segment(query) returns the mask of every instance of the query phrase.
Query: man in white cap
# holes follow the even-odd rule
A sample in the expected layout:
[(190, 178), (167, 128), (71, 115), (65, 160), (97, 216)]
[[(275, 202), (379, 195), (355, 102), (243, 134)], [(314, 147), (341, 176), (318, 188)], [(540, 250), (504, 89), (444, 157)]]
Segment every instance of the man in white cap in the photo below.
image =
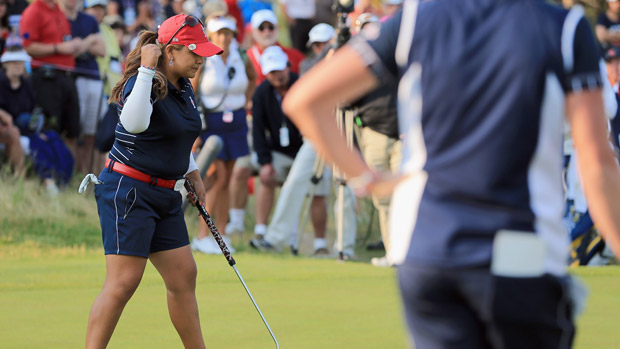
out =
[(259, 175), (261, 182), (256, 195), (256, 215), (255, 238), (250, 242), (253, 247), (260, 248), (267, 226), (267, 221), (273, 205), (276, 187), (284, 182), (295, 157), (303, 142), (301, 135), (295, 126), (282, 111), (281, 102), (291, 86), (298, 78), (297, 74), (290, 72), (287, 56), (279, 46), (273, 46), (265, 49), (260, 60), (262, 73), (266, 76), (266, 80), (258, 86), (253, 96), (252, 119), (253, 127), (252, 132), (254, 149), (256, 153), (255, 167), (259, 168)]
[(290, 68), (293, 73), (299, 74), (299, 64), (304, 58), (303, 53), (296, 49), (284, 47), (277, 42), (278, 30), (278, 23), (276, 15), (273, 11), (265, 9), (257, 11), (253, 14), (251, 19), (252, 33), (255, 43), (247, 52), (248, 56), (252, 62), (258, 74), (257, 84), (259, 85), (266, 77), (261, 73), (260, 58), (264, 50), (268, 47), (276, 45), (282, 49), (288, 58), (290, 64)]

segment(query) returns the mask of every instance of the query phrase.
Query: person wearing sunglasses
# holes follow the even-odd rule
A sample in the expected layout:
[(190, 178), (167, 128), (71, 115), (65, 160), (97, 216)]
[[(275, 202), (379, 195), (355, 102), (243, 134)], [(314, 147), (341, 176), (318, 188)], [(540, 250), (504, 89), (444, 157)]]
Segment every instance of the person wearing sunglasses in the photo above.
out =
[(254, 67), (258, 74), (257, 85), (260, 85), (265, 78), (261, 71), (260, 62), (260, 57), (266, 48), (275, 45), (280, 46), (286, 54), (288, 58), (291, 70), (294, 74), (299, 74), (299, 65), (305, 57), (303, 53), (297, 49), (282, 46), (277, 40), (279, 31), (277, 17), (273, 11), (265, 9), (266, 10), (260, 10), (254, 13), (251, 20), (252, 34), (255, 43), (247, 52), (248, 56), (252, 62)]
[(180, 191), (185, 180), (190, 180), (197, 190), (200, 199), (204, 201), (204, 188), (200, 175), (191, 155), (192, 144), (200, 132), (201, 124), (192, 87), (188, 79), (194, 77), (206, 57), (219, 54), (223, 51), (207, 39), (202, 23), (194, 17), (181, 14), (170, 18), (162, 23), (157, 32), (146, 31), (141, 34), (137, 47), (127, 56), (124, 75), (113, 89), (110, 101), (118, 103), (121, 121), (117, 124), (115, 142), (95, 187), (95, 192), (102, 231), (106, 262), (106, 277), (102, 290), (95, 300), (90, 313), (86, 337), (86, 348), (101, 348), (107, 346), (124, 307), (140, 283), (148, 259), (161, 274), (166, 286), (170, 317), (185, 347), (204, 348), (195, 293), (197, 268), (189, 245), (189, 238), (183, 215)]

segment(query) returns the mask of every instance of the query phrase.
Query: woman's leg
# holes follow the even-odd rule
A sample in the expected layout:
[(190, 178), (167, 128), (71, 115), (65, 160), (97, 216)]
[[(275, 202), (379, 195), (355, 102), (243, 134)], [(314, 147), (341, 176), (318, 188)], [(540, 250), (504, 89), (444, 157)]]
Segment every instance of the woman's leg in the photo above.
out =
[(170, 317), (183, 343), (185, 348), (205, 348), (204, 342), (201, 331), (197, 302), (195, 294), (197, 268), (190, 249), (189, 244), (182, 247), (170, 250), (153, 253), (149, 256), (152, 263), (161, 275), (166, 285), (168, 306)]
[(117, 323), (125, 306), (137, 288), (143, 275), (147, 259), (142, 257), (121, 255), (114, 255), (108, 254), (106, 257), (106, 277), (102, 290), (95, 300), (90, 312), (86, 338), (86, 348), (105, 348), (111, 337)]

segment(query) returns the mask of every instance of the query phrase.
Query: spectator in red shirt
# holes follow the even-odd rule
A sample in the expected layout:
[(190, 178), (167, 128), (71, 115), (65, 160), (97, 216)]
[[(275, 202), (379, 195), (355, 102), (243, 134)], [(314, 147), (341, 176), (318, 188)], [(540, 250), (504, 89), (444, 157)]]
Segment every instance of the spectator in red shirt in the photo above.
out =
[(79, 119), (79, 103), (72, 75), (75, 65), (74, 52), (82, 52), (82, 40), (78, 38), (72, 38), (70, 25), (66, 17), (54, 0), (36, 0), (24, 10), (20, 22), (20, 32), (26, 52), (34, 59), (31, 64), (33, 69), (32, 76), (36, 104), (41, 106), (46, 117), (46, 127), (57, 131), (66, 138), (67, 144), (75, 156), (77, 138), (80, 130)]
[(292, 48), (284, 47), (277, 42), (278, 30), (278, 23), (276, 15), (273, 11), (265, 9), (257, 11), (253, 14), (251, 19), (252, 33), (254, 40), (254, 45), (248, 49), (247, 53), (257, 73), (257, 87), (266, 77), (262, 74), (259, 61), (263, 51), (270, 46), (277, 45), (281, 47), (288, 57), (291, 72), (299, 75), (299, 65), (305, 57), (299, 50)]

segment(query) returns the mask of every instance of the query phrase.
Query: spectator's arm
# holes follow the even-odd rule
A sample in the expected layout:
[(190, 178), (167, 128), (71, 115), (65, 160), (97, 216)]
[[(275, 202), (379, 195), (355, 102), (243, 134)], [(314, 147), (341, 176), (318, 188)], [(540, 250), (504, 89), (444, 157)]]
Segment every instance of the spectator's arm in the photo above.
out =
[(94, 33), (96, 34), (91, 34), (85, 39), (89, 40), (88, 51), (91, 55), (98, 57), (103, 57), (106, 53), (106, 49), (105, 42), (103, 38), (100, 33)]
[(568, 94), (566, 101), (567, 120), (570, 124), (575, 147), (578, 154), (578, 163), (580, 174), (583, 180), (584, 190), (588, 203), (589, 211), (599, 230), (617, 257), (620, 257), (620, 206), (616, 204), (620, 194), (620, 170), (612, 149), (608, 144), (606, 122), (604, 115), (601, 92), (600, 90)]
[(246, 74), (248, 79), (248, 85), (245, 93), (246, 99), (246, 103), (245, 110), (252, 110), (252, 97), (256, 89), (257, 75), (252, 64), (249, 58), (245, 63)]
[(81, 43), (81, 39), (75, 38), (73, 40), (55, 44), (49, 44), (37, 42), (33, 42), (29, 45), (25, 47), (26, 52), (33, 57), (44, 57), (58, 54), (65, 55), (72, 55)]
[(266, 164), (271, 163), (271, 152), (265, 132), (266, 126), (265, 120), (267, 117), (265, 107), (265, 100), (267, 96), (260, 93), (262, 91), (258, 91), (253, 95), (252, 120), (252, 132), (254, 149), (257, 154), (259, 164), (263, 165)]

